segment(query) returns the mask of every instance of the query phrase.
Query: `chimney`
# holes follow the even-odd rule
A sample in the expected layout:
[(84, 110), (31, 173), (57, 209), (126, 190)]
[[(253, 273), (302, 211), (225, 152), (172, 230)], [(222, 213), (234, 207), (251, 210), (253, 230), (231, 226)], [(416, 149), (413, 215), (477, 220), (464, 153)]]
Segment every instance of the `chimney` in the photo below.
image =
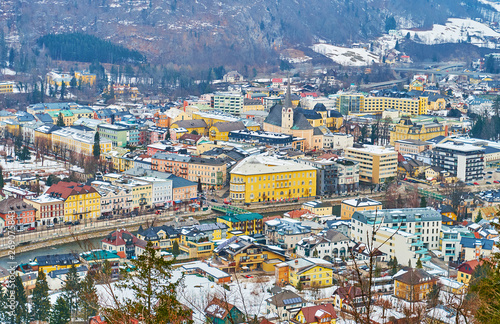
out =
[(295, 264), (298, 264), (298, 259), (296, 259), (295, 262)]

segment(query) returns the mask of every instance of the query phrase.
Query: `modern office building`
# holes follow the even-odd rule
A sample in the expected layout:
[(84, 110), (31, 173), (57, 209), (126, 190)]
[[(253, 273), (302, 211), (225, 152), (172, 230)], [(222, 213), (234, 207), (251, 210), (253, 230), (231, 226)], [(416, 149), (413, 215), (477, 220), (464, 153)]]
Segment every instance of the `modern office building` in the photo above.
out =
[(485, 166), (484, 157), (485, 148), (459, 142), (446, 142), (435, 146), (431, 153), (431, 165), (439, 167), (448, 172), (456, 176), (460, 180), (467, 182), (483, 179)]

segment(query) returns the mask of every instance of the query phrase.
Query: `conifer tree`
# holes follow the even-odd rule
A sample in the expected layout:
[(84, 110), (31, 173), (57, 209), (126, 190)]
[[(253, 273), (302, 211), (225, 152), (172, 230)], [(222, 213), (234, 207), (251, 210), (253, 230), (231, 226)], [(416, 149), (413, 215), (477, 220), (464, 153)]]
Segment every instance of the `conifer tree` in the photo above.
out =
[(57, 126), (64, 127), (65, 125), (63, 117), (63, 114), (61, 113), (59, 113), (58, 118), (56, 124)]
[(5, 183), (4, 182), (3, 174), (3, 170), (0, 166), (0, 189), (2, 189), (3, 188)]
[(179, 255), (180, 253), (179, 245), (177, 241), (174, 241), (172, 248), (172, 254), (175, 256)]
[(416, 263), (416, 268), (421, 269), (423, 268), (422, 262), (421, 262), (420, 258), (419, 258)]
[(66, 89), (66, 85), (64, 81), (63, 81), (61, 85), (60, 96), (60, 100), (64, 100)]
[(81, 283), (80, 288), (78, 294), (80, 314), (82, 318), (86, 319), (96, 315), (99, 308), (98, 302), (98, 298), (94, 280), (92, 276), (89, 273)]
[(66, 280), (62, 290), (63, 290), (70, 312), (73, 316), (77, 312), (78, 308), (78, 293), (80, 288), (80, 284), (76, 268), (74, 263), (70, 268), (66, 276)]
[(34, 321), (47, 321), (49, 317), (50, 308), (51, 308), (50, 302), (48, 294), (49, 289), (45, 274), (40, 268), (38, 275), (32, 297), (31, 318)]
[(99, 132), (96, 131), (94, 138), (93, 154), (94, 158), (98, 159), (100, 156), (100, 137)]
[(50, 314), (50, 319), (49, 323), (52, 324), (66, 324), (70, 322), (71, 316), (70, 308), (68, 302), (61, 296), (60, 295), (57, 299), (55, 304)]
[(28, 301), (27, 297), (22, 281), (21, 276), (17, 275), (14, 282), (15, 298), (17, 303), (15, 308), (13, 321), (9, 321), (9, 323), (22, 324), (27, 323), (28, 319)]
[(184, 309), (182, 305), (177, 299), (177, 288), (181, 282), (182, 278), (176, 281), (172, 281), (172, 269), (173, 261), (167, 261), (160, 255), (154, 247), (151, 241), (149, 241), (144, 252), (135, 259), (131, 260), (130, 263), (122, 273), (124, 279), (117, 284), (117, 287), (131, 291), (133, 297), (128, 299), (112, 308), (106, 308), (102, 310), (103, 315), (112, 323), (129, 323), (132, 318), (143, 318), (144, 324), (168, 323), (172, 323), (188, 316), (192, 311)]

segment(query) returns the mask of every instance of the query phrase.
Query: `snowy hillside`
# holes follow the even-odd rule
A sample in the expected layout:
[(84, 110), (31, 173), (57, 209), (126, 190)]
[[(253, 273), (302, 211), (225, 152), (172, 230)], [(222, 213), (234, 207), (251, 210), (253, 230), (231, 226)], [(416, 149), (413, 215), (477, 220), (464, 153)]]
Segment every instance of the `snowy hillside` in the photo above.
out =
[(326, 56), (336, 63), (347, 66), (363, 66), (370, 65), (373, 63), (379, 62), (379, 57), (376, 55), (363, 48), (348, 48), (342, 47), (326, 44), (316, 44), (311, 47), (313, 51), (321, 54)]
[(496, 44), (487, 39), (488, 37), (499, 38), (500, 34), (493, 30), (485, 24), (469, 19), (450, 18), (445, 25), (433, 25), (432, 30), (425, 30), (421, 31), (415, 30), (400, 30), (401, 35), (405, 36), (408, 32), (414, 41), (430, 45), (445, 43), (454, 43), (465, 42), (482, 47), (494, 48)]
[(497, 11), (500, 12), (500, 2), (496, 1), (480, 0), (478, 1), (484, 4), (490, 5), (492, 7)]

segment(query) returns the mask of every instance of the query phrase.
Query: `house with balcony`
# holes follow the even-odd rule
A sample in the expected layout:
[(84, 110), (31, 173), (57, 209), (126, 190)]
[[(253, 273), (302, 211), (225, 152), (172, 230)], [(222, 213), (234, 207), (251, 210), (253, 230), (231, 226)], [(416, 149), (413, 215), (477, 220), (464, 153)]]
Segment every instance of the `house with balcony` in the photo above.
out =
[(128, 260), (136, 256), (136, 245), (146, 246), (146, 241), (139, 239), (134, 235), (125, 229), (121, 230), (114, 231), (109, 234), (103, 239), (101, 241), (101, 246), (103, 250), (120, 252), (124, 252)]
[(306, 306), (306, 301), (300, 296), (294, 292), (288, 290), (284, 290), (266, 299), (266, 312), (268, 315), (273, 314), (277, 315), (273, 319), (277, 322), (288, 321), (292, 320), (301, 308)]
[(224, 216), (220, 216), (217, 218), (217, 222), (226, 224), (228, 227), (228, 232), (232, 232), (237, 231), (242, 232), (239, 234), (247, 235), (262, 234), (263, 226), (263, 216), (257, 213), (247, 213), (243, 214), (229, 214)]
[(115, 251), (99, 250), (91, 250), (93, 251), (84, 252), (79, 255), (83, 263), (88, 267), (89, 271), (99, 271), (103, 269), (104, 263), (107, 263), (109, 266), (110, 275), (112, 279), (118, 279), (120, 272), (120, 265), (127, 255), (123, 252), (119, 253)]
[(495, 241), (486, 239), (482, 239), (473, 237), (461, 237), (460, 243), (461, 247), (460, 259), (461, 261), (470, 260), (490, 257), (491, 254), (495, 245)]
[(437, 283), (437, 279), (422, 269), (412, 269), (406, 270), (402, 270), (394, 276), (394, 296), (410, 302), (414, 302), (425, 301), (433, 286)]
[(189, 180), (188, 169), (191, 158), (189, 155), (176, 154), (172, 153), (165, 153), (157, 152), (152, 156), (151, 165), (151, 169), (156, 171), (167, 172), (179, 177)]
[(294, 219), (283, 218), (281, 219), (275, 219), (268, 221), (264, 223), (264, 231), (266, 238), (267, 243), (270, 244), (277, 245), (289, 252), (291, 252), (301, 240), (311, 235), (311, 227), (307, 226), (303, 226), (301, 222)]
[(439, 245), (439, 249), (443, 255), (444, 261), (453, 261), (455, 262), (459, 260), (461, 251), (461, 246), (460, 241), (464, 234), (472, 237), (468, 231), (464, 228), (453, 226), (443, 226), (440, 235)]
[(268, 272), (274, 271), (274, 266), (276, 263), (280, 263), (286, 260), (286, 258), (282, 251), (265, 245), (258, 244), (237, 236), (234, 236), (217, 247), (213, 250), (214, 258), (212, 265), (226, 272), (233, 273), (239, 271), (262, 270)]
[(209, 224), (203, 224), (190, 226), (181, 228), (179, 232), (179, 248), (181, 252), (187, 254), (191, 258), (201, 258), (210, 256), (214, 249), (215, 245), (214, 241), (226, 239), (228, 226), (223, 223), (211, 223)]
[(333, 294), (332, 297), (334, 300), (333, 304), (336, 310), (347, 311), (345, 312), (352, 313), (356, 312), (360, 314), (366, 312), (366, 305), (365, 301), (367, 301), (365, 294), (360, 287), (349, 285), (337, 288)]
[(296, 255), (303, 257), (315, 257), (327, 260), (332, 260), (336, 258), (349, 257), (351, 249), (354, 245), (351, 239), (343, 234), (333, 229), (328, 230), (319, 234), (307, 237), (298, 242), (296, 246)]
[(293, 260), (277, 264), (275, 267), (275, 273), (276, 285), (283, 286), (289, 284), (296, 287), (299, 283), (304, 287), (327, 287), (333, 285), (333, 264), (325, 260), (318, 258), (300, 258)]
[(337, 317), (335, 310), (332, 304), (323, 304), (320, 305), (304, 307), (299, 311), (295, 317), (292, 322), (294, 323), (309, 324), (335, 324)]
[(142, 224), (138, 230), (137, 234), (137, 238), (146, 241), (146, 242), (151, 241), (155, 247), (159, 248), (163, 251), (172, 249), (174, 241), (179, 241), (179, 230), (171, 226), (164, 225), (160, 226), (155, 226), (143, 229)]

